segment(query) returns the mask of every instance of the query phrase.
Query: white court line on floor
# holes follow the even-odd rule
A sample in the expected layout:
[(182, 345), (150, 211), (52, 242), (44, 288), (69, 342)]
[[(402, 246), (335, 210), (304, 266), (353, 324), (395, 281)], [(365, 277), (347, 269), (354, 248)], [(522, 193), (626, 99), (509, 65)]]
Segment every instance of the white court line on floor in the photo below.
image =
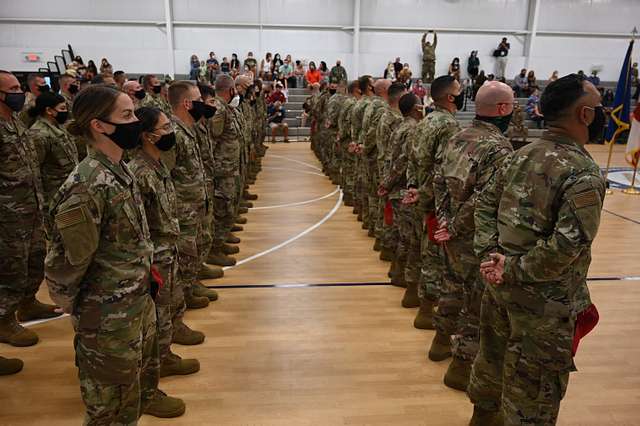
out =
[(265, 166), (262, 167), (263, 170), (269, 169), (272, 170), (282, 170), (291, 171), (299, 173), (308, 174), (324, 177), (326, 177), (327, 176), (321, 173), (320, 173), (303, 170), (294, 169), (285, 167)]
[(293, 159), (288, 157), (275, 154), (270, 154), (270, 156), (276, 158), (280, 158), (293, 162), (298, 163), (317, 170), (322, 170), (322, 169), (318, 167), (302, 161)]
[(258, 210), (263, 210), (281, 208), (299, 206), (313, 203), (331, 197), (340, 191), (340, 188), (336, 188), (335, 190), (330, 193), (320, 197), (309, 200), (284, 204), (267, 206), (261, 207), (253, 207), (250, 209), (251, 211)]

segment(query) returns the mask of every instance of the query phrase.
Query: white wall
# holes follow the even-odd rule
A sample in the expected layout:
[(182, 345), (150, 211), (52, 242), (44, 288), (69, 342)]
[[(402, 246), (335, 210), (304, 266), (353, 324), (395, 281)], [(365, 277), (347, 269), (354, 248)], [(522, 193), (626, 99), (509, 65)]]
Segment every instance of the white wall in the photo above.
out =
[[(25, 62), (24, 53), (39, 53), (45, 62), (69, 43), (86, 59), (108, 57), (114, 68), (134, 73), (166, 73), (171, 69), (165, 31), (164, 0), (0, 0), (0, 68), (21, 71), (35, 70), (46, 64)], [(250, 49), (260, 58), (266, 51), (292, 54), (295, 58), (319, 61), (323, 59), (331, 66), (338, 57), (350, 71), (354, 56), (352, 50), (353, 0), (173, 0), (174, 54), (177, 74), (187, 74), (190, 54), (196, 53), (203, 60), (211, 49), (221, 57), (236, 52), (242, 59)], [(495, 69), (491, 54), (504, 32), (512, 44), (507, 75), (512, 78), (525, 62), (525, 36), (512, 34), (527, 31), (529, 2), (535, 0), (361, 0), (361, 22), (359, 62), (359, 72), (381, 75), (388, 61), (398, 56), (411, 64), (415, 76), (420, 75), (420, 39), (422, 29), (441, 28), (437, 53), (437, 73), (443, 73), (454, 56), (460, 57), (464, 70), (469, 51), (478, 49), (482, 68), (489, 73)], [(615, 35), (584, 36), (568, 35), (563, 32), (628, 33), (635, 26), (640, 27), (640, 0), (539, 0), (538, 34), (532, 48), (529, 64), (543, 80), (556, 68), (562, 74), (582, 69), (588, 72), (592, 66), (601, 66), (603, 80), (616, 80), (628, 41)], [(638, 59), (640, 40), (633, 56)], [(95, 20), (112, 21), (99, 23)]]

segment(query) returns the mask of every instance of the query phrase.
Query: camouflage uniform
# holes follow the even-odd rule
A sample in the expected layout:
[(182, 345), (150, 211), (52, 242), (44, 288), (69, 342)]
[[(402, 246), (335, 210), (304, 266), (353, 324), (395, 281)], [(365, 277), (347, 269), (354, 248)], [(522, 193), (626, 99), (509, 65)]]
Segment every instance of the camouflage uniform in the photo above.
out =
[(188, 299), (193, 286), (197, 283), (201, 260), (199, 243), (202, 244), (203, 222), (207, 214), (207, 191), (205, 181), (205, 174), (199, 142), (195, 127), (188, 126), (173, 115), (172, 119), (176, 137), (176, 144), (173, 150), (169, 152), (175, 156), (175, 161), (167, 161), (176, 191), (178, 203), (178, 215), (180, 230), (180, 237), (178, 243), (178, 253), (179, 269), (178, 280)]
[(420, 221), (415, 225), (421, 234), (421, 241), (413, 242), (420, 247), (422, 257), (421, 274), (421, 280), (419, 288), (419, 295), (422, 300), (428, 299), (433, 300), (437, 299), (442, 279), (443, 268), (442, 261), (442, 251), (440, 246), (429, 240), (428, 235), (423, 226), (423, 221), (426, 215), (433, 214), (435, 210), (433, 179), (440, 160), (439, 153), (443, 145), (461, 128), (451, 112), (437, 106), (418, 126), (416, 139), (411, 151), (407, 172), (408, 186), (418, 187), (419, 199), (415, 207)]
[[(391, 108), (388, 108), (381, 117), (378, 125), (376, 131), (377, 158), (376, 160), (377, 164), (378, 178), (375, 187), (376, 195), (378, 186), (384, 174), (384, 166), (388, 152), (388, 147), (392, 134), (404, 120), (399, 110)], [(384, 226), (384, 208), (386, 203), (386, 199), (378, 198), (378, 209), (375, 226), (375, 236), (381, 240), (383, 247), (395, 251), (397, 239), (393, 236), (397, 234), (397, 228), (394, 233), (394, 226)]]
[(505, 165), (476, 202), (474, 248), (479, 259), (486, 259), (488, 254), (497, 251), (506, 255), (503, 285), (486, 285), (482, 301), (480, 329), (480, 349), (473, 366), (468, 392), (472, 401), (481, 408), (495, 411), (502, 407), (505, 424), (555, 424), (560, 402), (566, 391), (570, 371), (575, 371), (572, 355), (572, 345), (576, 316), (591, 304), (586, 279), (591, 257), (591, 244), (597, 233), (605, 190), (605, 183), (599, 168), (586, 151), (567, 136), (546, 132), (541, 140), (528, 145), (513, 154), (511, 161)]
[(67, 132), (65, 128), (55, 122), (51, 122), (45, 118), (39, 116), (28, 132), (28, 137), (32, 142), (38, 156), (38, 160), (43, 189), (44, 205), (48, 206), (53, 196), (76, 166), (79, 162), (77, 147), (74, 138)]
[[(368, 197), (366, 193), (366, 189), (364, 180), (364, 158), (360, 155), (355, 155), (355, 167), (353, 167), (354, 195), (354, 203), (359, 208), (362, 215), (363, 222), (368, 222)], [(363, 117), (366, 109), (372, 100), (371, 96), (364, 96), (357, 100), (351, 111), (350, 121), (351, 123), (351, 141), (355, 143), (360, 143), (360, 135), (363, 128)]]
[(363, 148), (362, 155), (365, 187), (364, 188), (364, 194), (367, 198), (368, 212), (368, 221), (369, 229), (373, 231), (378, 220), (379, 206), (379, 198), (377, 194), (379, 183), (377, 141), (376, 139), (378, 126), (384, 113), (390, 109), (388, 103), (382, 98), (378, 96), (374, 96), (364, 112), (363, 117), (362, 128), (359, 141)]
[(437, 215), (440, 221), (446, 220), (451, 239), (444, 244), (445, 271), (433, 322), (437, 331), (446, 336), (454, 335), (452, 350), (453, 356), (469, 364), (473, 361), (478, 351), (479, 339), (480, 307), (484, 285), (479, 275), (480, 260), (475, 256), (472, 240), (468, 237), (474, 234), (474, 214), (476, 199), (507, 157), (512, 151), (511, 145), (495, 125), (475, 119), (469, 128), (464, 129), (452, 137), (448, 143), (443, 146), (440, 166), (437, 170), (434, 182), (437, 204)]
[(138, 107), (154, 107), (159, 109), (165, 113), (169, 118), (173, 113), (171, 107), (167, 101), (159, 94), (156, 94), (151, 92), (147, 92), (145, 98), (140, 101)]
[(27, 129), (15, 113), (10, 120), (0, 119), (0, 194), (0, 318), (13, 316), (20, 302), (34, 297), (44, 276), (43, 263), (45, 252), (42, 228), (42, 210), (44, 206), (37, 156), (32, 144), (27, 135)]
[(239, 177), (240, 157), (242, 138), (241, 130), (237, 126), (233, 110), (222, 98), (216, 97), (216, 114), (211, 118), (209, 130), (213, 145), (214, 171), (214, 200), (215, 229), (212, 250), (216, 252), (220, 251), (235, 221), (237, 202), (237, 181)]
[[(393, 214), (393, 227), (397, 232), (397, 244), (395, 257), (397, 264), (397, 270), (402, 272), (405, 281), (417, 283), (419, 276), (419, 270), (415, 265), (419, 265), (420, 259), (420, 253), (417, 247), (413, 246), (413, 252), (410, 252), (412, 240), (416, 240), (420, 235), (414, 235), (416, 231), (414, 224), (416, 220), (415, 215), (416, 209), (412, 206), (403, 204), (402, 200), (406, 192), (407, 181), (406, 174), (409, 151), (416, 136), (417, 121), (411, 117), (406, 117), (399, 126), (392, 134), (386, 149), (386, 158), (383, 169), (381, 184), (388, 192), (388, 199), (392, 202)], [(407, 265), (414, 265), (411, 269)]]
[(69, 120), (73, 119), (72, 111), (73, 101), (73, 95), (60, 91), (60, 95), (65, 99), (65, 101), (67, 108), (68, 114), (68, 118)]
[(340, 171), (341, 175), (340, 179), (343, 190), (345, 194), (345, 200), (348, 200), (350, 205), (354, 200), (354, 178), (353, 171), (356, 159), (353, 153), (348, 152), (348, 148), (351, 141), (351, 112), (357, 101), (354, 96), (348, 96), (344, 101), (339, 113), (338, 122), (338, 137), (340, 165)]
[(431, 83), (435, 77), (435, 61), (436, 59), (435, 50), (437, 46), (437, 36), (434, 32), (434, 40), (432, 44), (427, 44), (423, 37), (422, 44), (421, 42), (423, 56), (422, 65), (422, 81), (425, 83)]
[(31, 126), (35, 121), (35, 117), (33, 117), (29, 114), (29, 110), (35, 106), (37, 96), (36, 96), (31, 92), (26, 92), (25, 97), (25, 102), (22, 109), (19, 113), (19, 117), (27, 128), (31, 127)]
[(128, 166), (135, 177), (142, 196), (151, 238), (154, 246), (153, 259), (153, 265), (163, 278), (164, 284), (159, 291), (155, 300), (158, 328), (158, 338), (160, 361), (165, 360), (170, 354), (170, 347), (172, 340), (173, 325), (180, 323), (185, 311), (184, 291), (180, 286), (177, 279), (178, 269), (178, 250), (177, 245), (180, 234), (180, 230), (177, 209), (177, 197), (171, 174), (164, 164), (152, 158), (142, 150), (138, 150), (133, 159)]
[(328, 171), (331, 178), (340, 183), (340, 166), (342, 153), (339, 149), (337, 139), (339, 128), (339, 122), (340, 112), (344, 103), (347, 98), (344, 94), (337, 93), (332, 95), (327, 104), (327, 113), (325, 123), (327, 130), (327, 135), (325, 145), (325, 154), (328, 158)]
[(151, 400), (157, 387), (159, 366), (154, 303), (149, 294), (149, 279), (153, 250), (144, 210), (143, 202), (133, 176), (123, 162), (114, 163), (105, 155), (90, 148), (87, 157), (78, 165), (53, 198), (50, 213), (55, 220), (45, 264), (46, 279), (52, 299), (66, 311), (71, 313), (76, 334), (74, 342), (82, 396), (87, 409), (85, 425), (134, 424)]
[(255, 142), (256, 147), (256, 151), (261, 157), (265, 155), (265, 149), (263, 143), (265, 139), (266, 133), (267, 109), (267, 105), (265, 97), (256, 95), (257, 96), (256, 103), (256, 116), (257, 114), (256, 130), (257, 136)]
[(206, 208), (206, 213), (201, 219), (201, 231), (197, 243), (200, 263), (205, 263), (211, 249), (215, 227), (213, 207), (213, 195), (215, 191), (214, 176), (214, 170), (215, 166), (213, 156), (213, 147), (212, 140), (209, 133), (210, 119), (205, 122), (198, 122), (195, 126), (196, 133), (203, 166), (205, 186), (207, 199)]
[(330, 83), (334, 83), (340, 85), (345, 85), (348, 83), (348, 79), (346, 69), (342, 66), (335, 65), (337, 66), (332, 67), (330, 71), (329, 80)]
[(322, 163), (324, 172), (328, 173), (328, 159), (326, 155), (329, 134), (328, 130), (324, 126), (327, 115), (327, 105), (331, 95), (328, 91), (323, 91), (314, 104), (314, 111), (313, 116), (316, 121), (316, 155)]

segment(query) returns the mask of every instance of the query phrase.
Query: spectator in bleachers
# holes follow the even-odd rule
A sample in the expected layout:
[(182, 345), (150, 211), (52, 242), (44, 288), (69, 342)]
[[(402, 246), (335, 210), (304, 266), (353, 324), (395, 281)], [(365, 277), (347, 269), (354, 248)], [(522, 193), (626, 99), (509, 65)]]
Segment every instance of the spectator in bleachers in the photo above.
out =
[(280, 77), (279, 78), (283, 79), (287, 88), (289, 87), (294, 88), (296, 87), (296, 79), (294, 74), (294, 70), (293, 66), (291, 62), (290, 55), (288, 55), (284, 62), (284, 64), (279, 67), (278, 73)]
[(337, 60), (335, 66), (331, 68), (330, 75), (330, 82), (335, 83), (339, 85), (346, 86), (348, 83), (348, 79), (346, 69), (341, 65), (341, 61)]
[(305, 70), (304, 65), (301, 60), (296, 60), (295, 62), (295, 66), (294, 73), (296, 80), (296, 87), (300, 88), (304, 88), (304, 84)]
[(273, 79), (275, 79), (279, 71), (280, 65), (281, 67), (284, 63), (285, 62), (281, 59), (281, 55), (278, 53), (276, 53), (273, 58), (273, 60), (271, 66), (271, 70), (273, 77)]
[(108, 58), (102, 58), (101, 62), (100, 71), (101, 74), (107, 74), (105, 73), (113, 74), (113, 68), (112, 66), (107, 59)]
[(127, 76), (124, 71), (120, 70), (113, 72), (114, 79), (118, 87), (118, 88), (122, 89), (124, 84), (127, 80)]
[(198, 82), (202, 83), (206, 83), (208, 80), (208, 73), (206, 65), (206, 63), (204, 60), (200, 62), (200, 65), (198, 75)]
[(253, 52), (249, 51), (245, 60), (244, 61), (244, 65), (246, 69), (248, 67), (249, 71), (251, 71), (252, 75), (255, 76), (257, 72), (257, 60), (253, 57)]
[(391, 81), (395, 80), (395, 73), (394, 66), (393, 62), (389, 61), (387, 67), (384, 72), (383, 74), (383, 78), (386, 79), (391, 80)]
[(273, 73), (272, 72), (272, 54), (269, 52), (267, 52), (264, 59), (262, 60), (260, 66), (260, 78), (266, 81), (272, 80)]
[(235, 78), (239, 72), (240, 70), (240, 62), (236, 53), (232, 53), (232, 57), (230, 63), (230, 71), (233, 77)]
[(473, 84), (472, 91), (472, 99), (475, 100), (475, 97), (479, 89), (487, 80), (484, 70), (481, 70), (474, 82)]
[(288, 124), (284, 121), (286, 117), (286, 111), (280, 101), (276, 101), (268, 107), (268, 118), (267, 120), (271, 129), (271, 142), (275, 144), (275, 139), (276, 133), (278, 129), (282, 129), (285, 143), (289, 143), (288, 136)]
[(423, 104), (424, 102), (424, 98), (426, 95), (426, 90), (422, 83), (422, 79), (417, 79), (414, 85), (413, 84), (412, 93), (413, 93), (420, 99)]
[(321, 73), (322, 77), (322, 81), (328, 82), (329, 80), (329, 71), (325, 61), (320, 61), (320, 64), (319, 69)]
[(534, 71), (530, 69), (527, 75), (527, 86), (524, 91), (524, 95), (527, 97), (531, 96), (534, 90), (539, 89), (535, 75)]
[(208, 72), (208, 76), (210, 83), (214, 83), (217, 76), (220, 71), (219, 68), (219, 63), (214, 52), (210, 52), (206, 63)]
[(394, 70), (394, 78), (397, 79), (398, 79), (399, 75), (403, 68), (403, 64), (401, 63), (401, 59), (400, 57), (396, 57), (394, 64), (393, 62)]
[(554, 70), (552, 74), (549, 78), (548, 83), (550, 83), (555, 81), (559, 78), (558, 74), (560, 73), (556, 70)]
[(86, 70), (85, 73), (85, 80), (91, 81), (89, 80), (91, 80), (98, 75), (98, 71), (96, 66), (93, 60), (89, 60), (87, 64)]
[(470, 55), (468, 59), (467, 71), (473, 85), (478, 75), (480, 62), (477, 56), (477, 50), (473, 50)]
[(282, 84), (283, 83), (277, 82), (275, 86), (275, 90), (272, 92), (267, 101), (269, 105), (276, 103), (274, 102), (279, 102), (282, 104), (286, 103), (286, 96), (284, 92), (283, 91), (284, 88)]
[(190, 68), (189, 79), (192, 80), (198, 80), (200, 69), (200, 62), (197, 56), (198, 55), (193, 54), (190, 59)]
[(510, 48), (510, 43), (508, 43), (507, 38), (503, 37), (497, 49), (494, 50), (493, 56), (496, 57), (496, 72), (499, 77), (505, 77), (508, 59), (507, 59)]
[(321, 81), (322, 77), (321, 73), (316, 67), (316, 65), (314, 61), (310, 61), (312, 62), (309, 62), (309, 67), (305, 75), (305, 79), (308, 87), (315, 83), (319, 83)]
[(516, 97), (523, 97), (525, 93), (527, 86), (527, 76), (526, 74), (527, 70), (523, 68), (518, 75), (514, 76), (514, 83), (513, 87)]
[(460, 61), (458, 57), (455, 57), (449, 66), (449, 70), (448, 71), (449, 75), (453, 76), (456, 80), (460, 81)]
[(598, 74), (598, 71), (594, 69), (595, 70), (592, 70), (591, 76), (590, 76), (586, 79), (593, 84), (596, 88), (600, 86), (600, 79), (597, 74)]
[(615, 98), (613, 91), (610, 89), (606, 89), (606, 90), (602, 96), (602, 102), (603, 106), (607, 108), (611, 108), (613, 105)]
[(223, 57), (222, 62), (220, 65), (220, 71), (221, 73), (226, 75), (230, 74), (231, 70), (231, 67), (227, 57)]
[(530, 95), (528, 99), (526, 109), (527, 114), (530, 120), (534, 121), (539, 129), (543, 128), (543, 122), (544, 118), (540, 111), (539, 104), (539, 96), (540, 92), (537, 87), (533, 89), (531, 96)]

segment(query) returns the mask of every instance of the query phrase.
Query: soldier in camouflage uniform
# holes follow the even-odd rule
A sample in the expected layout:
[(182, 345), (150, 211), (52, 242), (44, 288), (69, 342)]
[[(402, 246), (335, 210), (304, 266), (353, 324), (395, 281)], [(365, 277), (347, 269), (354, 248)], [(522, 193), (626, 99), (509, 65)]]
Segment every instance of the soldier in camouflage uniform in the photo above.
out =
[[(204, 231), (203, 225), (210, 202), (205, 182), (205, 170), (197, 131), (195, 127), (197, 122), (203, 115), (205, 106), (197, 86), (187, 81), (173, 82), (169, 89), (169, 97), (173, 112), (172, 120), (176, 136), (175, 148), (167, 152), (174, 157), (166, 160), (173, 179), (178, 201), (178, 216), (180, 224), (180, 235), (178, 246), (179, 273), (178, 278), (185, 293), (185, 300), (187, 307), (195, 309), (208, 306), (210, 299), (217, 300), (217, 294), (210, 298), (205, 297), (199, 293), (200, 287), (198, 280), (201, 264), (201, 243)], [(193, 336), (193, 332), (185, 326), (174, 332), (174, 341), (181, 343), (194, 344), (201, 342), (200, 336)], [(189, 338), (182, 339), (183, 335)]]
[[(476, 198), (512, 151), (510, 143), (502, 134), (507, 130), (513, 109), (513, 91), (509, 85), (495, 81), (485, 83), (476, 94), (476, 117), (469, 128), (463, 129), (442, 146), (441, 163), (436, 172), (434, 183), (437, 212), (440, 227), (435, 236), (436, 240), (443, 244), (444, 258), (447, 272), (444, 276), (434, 320), (437, 331), (443, 335), (453, 336), (452, 353), (453, 359), (444, 378), (445, 385), (466, 392), (472, 363), (478, 351), (481, 296), (484, 288), (479, 272), (480, 260), (474, 255), (473, 240), (468, 237), (474, 234), (474, 214)], [(441, 317), (439, 313), (445, 311), (448, 315)]]
[(182, 415), (185, 408), (181, 400), (169, 397), (157, 389), (159, 365), (155, 307), (150, 292), (150, 272), (153, 250), (142, 199), (133, 175), (120, 159), (123, 148), (131, 149), (138, 144), (140, 134), (130, 98), (118, 90), (103, 86), (92, 86), (82, 91), (73, 103), (76, 120), (70, 130), (75, 135), (82, 134), (92, 141), (88, 156), (78, 165), (53, 198), (49, 209), (54, 223), (45, 264), (45, 275), (51, 297), (71, 316), (76, 334), (74, 342), (82, 396), (86, 407), (85, 425), (135, 424), (142, 413), (166, 417)]
[(365, 75), (358, 79), (361, 96), (352, 109), (350, 121), (351, 125), (351, 142), (349, 148), (349, 152), (353, 152), (356, 158), (355, 165), (352, 170), (354, 186), (354, 213), (358, 213), (358, 219), (363, 222), (362, 229), (366, 229), (368, 225), (368, 197), (364, 183), (364, 160), (362, 157), (362, 148), (359, 143), (362, 129), (362, 122), (365, 111), (372, 99), (374, 93), (373, 88), (373, 80), (371, 76)]
[[(266, 99), (263, 93), (263, 85), (262, 80), (256, 80), (256, 112), (257, 118), (256, 133), (257, 133), (255, 142), (256, 146), (256, 151), (260, 157), (264, 157), (267, 148), (264, 144), (266, 133), (266, 124), (268, 113), (267, 114), (268, 109)], [(251, 199), (257, 199), (257, 196), (254, 195), (255, 198)]]
[[(384, 164), (387, 152), (387, 147), (391, 138), (393, 131), (404, 121), (398, 105), (400, 97), (407, 91), (405, 87), (402, 83), (396, 82), (389, 87), (387, 99), (390, 107), (385, 110), (380, 118), (376, 131), (376, 143), (377, 185), (379, 185), (383, 175)], [(397, 241), (397, 229), (392, 226), (387, 226), (385, 231), (384, 218), (384, 209), (387, 201), (385, 197), (377, 196), (377, 206), (378, 210), (376, 214), (375, 231), (376, 242), (380, 247), (381, 253), (380, 257), (384, 260), (392, 260), (392, 276), (395, 271), (395, 256)]]
[(316, 100), (313, 105), (313, 109), (312, 116), (316, 123), (316, 143), (315, 147), (316, 151), (316, 155), (322, 164), (322, 169), (325, 174), (329, 175), (327, 153), (326, 155), (329, 135), (328, 129), (325, 127), (325, 123), (328, 111), (327, 110), (327, 105), (330, 98), (332, 96), (329, 90), (329, 86), (326, 82), (322, 82), (320, 86), (320, 92)]
[[(377, 190), (379, 185), (379, 180), (377, 160), (378, 155), (376, 138), (378, 125), (384, 112), (390, 108), (387, 99), (388, 90), (392, 81), (385, 79), (380, 79), (374, 83), (375, 96), (374, 96), (364, 111), (362, 121), (362, 127), (359, 137), (359, 144), (362, 151), (361, 155), (364, 185), (363, 192), (363, 196), (367, 198), (368, 212), (368, 220), (362, 223), (367, 225), (369, 237), (375, 237), (375, 226), (379, 211)], [(380, 250), (380, 243), (377, 243), (373, 248)], [(388, 261), (393, 259), (381, 256), (381, 259)]]
[[(415, 231), (415, 210), (412, 206), (403, 204), (402, 200), (407, 188), (406, 174), (409, 151), (414, 142), (417, 124), (423, 117), (421, 100), (412, 93), (401, 96), (399, 103), (399, 108), (404, 118), (402, 122), (392, 134), (386, 148), (385, 160), (381, 177), (381, 183), (377, 193), (382, 197), (386, 197), (391, 202), (393, 211), (393, 227), (397, 232), (396, 238), (398, 242), (394, 256), (395, 267), (391, 279), (392, 284), (401, 287), (406, 286), (405, 276), (411, 240), (417, 238), (412, 235)], [(410, 260), (419, 262), (419, 253), (417, 250)]]
[(29, 110), (35, 106), (36, 98), (40, 96), (43, 93), (48, 92), (52, 89), (46, 83), (42, 74), (36, 73), (32, 73), (27, 76), (27, 85), (29, 90), (26, 94), (25, 104), (19, 114), (20, 118), (28, 129), (32, 125), (35, 120), (35, 118), (29, 114)]
[(229, 104), (236, 95), (235, 85), (232, 78), (225, 75), (217, 76), (215, 88), (216, 94), (215, 104), (216, 112), (208, 125), (214, 148), (213, 156), (214, 160), (214, 201), (215, 229), (211, 252), (208, 263), (220, 264), (227, 261), (227, 257), (223, 251), (223, 246), (229, 235), (235, 221), (238, 200), (237, 189), (239, 179), (241, 147), (243, 135), (238, 127), (233, 109)]
[(44, 203), (36, 151), (28, 138), (27, 130), (17, 116), (17, 112), (23, 108), (24, 94), (21, 90), (19, 82), (13, 74), (2, 71), (0, 75), (0, 143), (0, 153), (3, 159), (0, 166), (0, 342), (17, 346), (30, 346), (37, 343), (38, 337), (35, 333), (19, 325), (16, 319), (16, 310), (20, 321), (57, 316), (53, 306), (41, 304), (34, 298), (43, 278), (43, 260), (45, 254), (42, 215)]
[(143, 76), (142, 83), (144, 91), (145, 89), (146, 94), (145, 98), (140, 103), (139, 107), (154, 107), (163, 111), (168, 116), (173, 115), (171, 106), (161, 94), (162, 88), (163, 86), (156, 76), (148, 73), (147, 75)]
[(303, 109), (310, 127), (310, 136), (311, 148), (314, 153), (316, 153), (316, 137), (317, 129), (316, 120), (314, 115), (315, 109), (315, 104), (319, 96), (320, 92), (320, 83), (313, 83), (310, 87), (311, 93), (305, 100), (303, 104)]
[[(419, 264), (420, 271), (410, 272), (410, 277), (420, 276), (417, 290), (411, 287), (412, 282), (407, 281), (407, 303), (419, 307), (417, 322), (428, 322), (432, 312), (432, 307), (438, 297), (443, 271), (441, 247), (429, 238), (429, 234), (423, 225), (425, 218), (435, 219), (435, 203), (433, 189), (433, 179), (439, 160), (439, 150), (460, 128), (454, 116), (455, 111), (461, 108), (464, 95), (458, 82), (452, 76), (442, 76), (433, 81), (431, 88), (431, 94), (435, 103), (435, 111), (431, 112), (418, 126), (417, 137), (411, 151), (407, 172), (409, 192), (407, 201), (415, 204), (419, 221), (415, 225), (421, 236), (421, 241), (411, 242), (420, 249), (422, 260)], [(449, 341), (448, 336), (444, 339), (437, 335), (437, 342), (444, 340)], [(416, 267), (408, 262), (409, 268)]]
[(79, 86), (74, 76), (68, 74), (64, 74), (59, 77), (60, 93), (64, 98), (67, 106), (67, 110), (69, 114), (68, 120), (73, 118), (71, 113), (72, 109), (73, 99), (75, 95), (79, 90)]
[(597, 165), (584, 148), (584, 144), (599, 138), (605, 121), (599, 94), (595, 86), (573, 73), (549, 84), (541, 98), (541, 110), (549, 127), (540, 140), (527, 145), (515, 153), (476, 200), (474, 245), (477, 256), (482, 259), (481, 272), (487, 283), (482, 301), (480, 325), (480, 349), (473, 365), (468, 392), (475, 406), (470, 425), (552, 425), (556, 423), (560, 402), (566, 391), (570, 372), (575, 370), (573, 356), (577, 342), (573, 339), (579, 313), (593, 311), (586, 280), (591, 257), (591, 245), (597, 233), (605, 190), (605, 182)]
[(335, 83), (331, 83), (329, 91), (331, 96), (327, 104), (327, 112), (324, 123), (327, 133), (324, 148), (327, 159), (327, 169), (329, 175), (333, 183), (342, 185), (340, 174), (340, 157), (341, 153), (338, 147), (337, 140), (340, 110), (346, 98), (343, 87), (338, 87)]
[(158, 109), (147, 107), (136, 110), (136, 115), (142, 126), (142, 149), (137, 151), (128, 166), (135, 178), (141, 193), (150, 233), (154, 248), (153, 255), (153, 265), (163, 279), (163, 284), (155, 298), (160, 365), (160, 377), (190, 374), (199, 371), (200, 365), (196, 359), (182, 359), (171, 351), (170, 346), (172, 342), (173, 330), (181, 327), (185, 309), (184, 292), (177, 279), (178, 267), (178, 250), (177, 245), (180, 233), (177, 204), (177, 197), (170, 172), (160, 159), (160, 153), (174, 148), (176, 140), (172, 125), (168, 117)]
[(351, 145), (351, 113), (354, 106), (360, 97), (360, 91), (357, 79), (350, 83), (348, 90), (349, 94), (344, 101), (340, 109), (338, 119), (338, 128), (337, 141), (339, 146), (340, 170), (340, 180), (344, 194), (344, 202), (346, 206), (354, 207), (354, 180), (353, 169), (355, 166), (355, 154), (349, 148)]
[(335, 66), (331, 68), (329, 78), (329, 82), (335, 84), (339, 86), (346, 86), (348, 82), (347, 73), (345, 69), (341, 64), (341, 60), (337, 60)]
[[(435, 61), (436, 59), (435, 50), (437, 46), (437, 34), (432, 30), (428, 31), (430, 32), (424, 34), (421, 41), (422, 52), (423, 56), (422, 65), (422, 81), (426, 83), (430, 83), (434, 80), (435, 76)], [(428, 33), (432, 33), (434, 37), (433, 43), (426, 40)]]
[(254, 129), (256, 125), (256, 117), (254, 105), (254, 92), (252, 80), (246, 76), (238, 76), (235, 81), (236, 88), (241, 100), (239, 107), (234, 110), (242, 137), (242, 141), (240, 177), (238, 184), (237, 197), (238, 203), (237, 210), (238, 214), (245, 213), (248, 211), (248, 207), (253, 205), (243, 199), (243, 196), (250, 183), (255, 181), (256, 159), (254, 139)]

